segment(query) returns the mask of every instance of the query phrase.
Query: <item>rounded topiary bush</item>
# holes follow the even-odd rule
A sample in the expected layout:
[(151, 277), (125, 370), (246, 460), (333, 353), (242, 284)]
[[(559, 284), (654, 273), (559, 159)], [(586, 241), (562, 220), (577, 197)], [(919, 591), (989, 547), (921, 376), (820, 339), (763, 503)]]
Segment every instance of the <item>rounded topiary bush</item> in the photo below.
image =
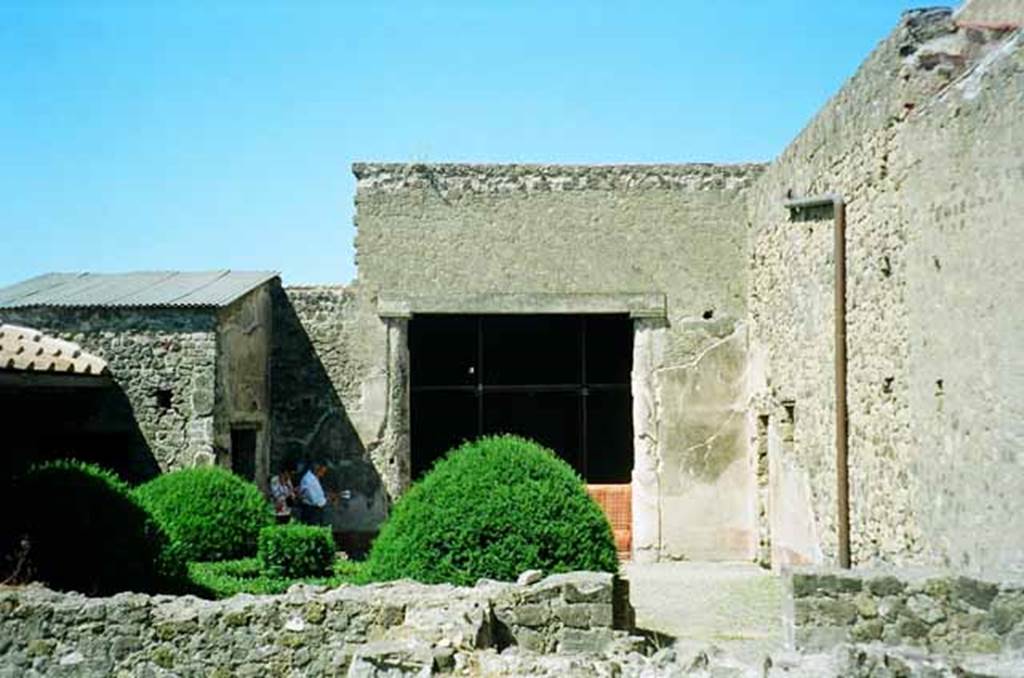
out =
[(61, 460), (34, 466), (13, 482), (14, 505), (21, 511), (11, 519), (16, 533), (27, 542), (27, 564), (36, 578), (54, 588), (74, 590), (96, 595), (112, 594), (121, 591), (151, 592), (172, 590), (184, 580), (184, 562), (165, 532), (133, 495), (128, 485), (111, 472), (94, 465), (72, 460)]
[(335, 557), (335, 544), (330, 528), (318, 526), (294, 524), (268, 526), (262, 529), (259, 535), (258, 546), (258, 556), (263, 574), (270, 577), (298, 578), (303, 577), (322, 577), (330, 575)]
[(618, 571), (618, 562), (611, 529), (601, 509), (587, 494), (581, 480), (569, 466), (550, 451), (533, 442), (514, 436), (497, 436), (470, 442), (451, 452), (399, 500), (373, 545), (364, 577), (377, 581), (409, 577), (427, 583), (473, 584), (480, 578), (512, 580), (525, 569), (539, 569), (547, 573), (580, 570)]
[(189, 561), (213, 561), (235, 559), (256, 554), (259, 531), (274, 522), (273, 512), (269, 503), (255, 485), (220, 467), (205, 467), (173, 471), (162, 475), (136, 488), (135, 494), (143, 505), (149, 510)]

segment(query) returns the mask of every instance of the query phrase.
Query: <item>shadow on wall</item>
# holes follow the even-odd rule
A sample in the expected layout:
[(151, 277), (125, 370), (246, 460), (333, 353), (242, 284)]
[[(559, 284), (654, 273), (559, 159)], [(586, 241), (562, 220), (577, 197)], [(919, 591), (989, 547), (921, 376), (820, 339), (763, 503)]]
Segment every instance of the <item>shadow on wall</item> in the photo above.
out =
[[(339, 308), (310, 299), (310, 314), (303, 313), (307, 309), (278, 285), (272, 291), (274, 316), (271, 363), (272, 432), (270, 468), (272, 475), (303, 462), (323, 462), (329, 469), (322, 483), (330, 499), (325, 515), (346, 546), (346, 535), (355, 542), (352, 546), (361, 551), (359, 534), (374, 533), (387, 514), (387, 501), (382, 481), (352, 423), (315, 343), (307, 330), (307, 325), (326, 329), (317, 341), (337, 341), (333, 346), (320, 346), (321, 349), (342, 351), (340, 327), (342, 321)], [(320, 290), (314, 294), (342, 294), (339, 290)]]
[(113, 382), (106, 386), (35, 387), (28, 381), (17, 386), (0, 388), (0, 410), (4, 415), (4, 449), (0, 459), (0, 478), (9, 478), (34, 463), (57, 459), (71, 458), (94, 463), (111, 470), (131, 484), (141, 483), (159, 474), (159, 465), (139, 427), (125, 392)]

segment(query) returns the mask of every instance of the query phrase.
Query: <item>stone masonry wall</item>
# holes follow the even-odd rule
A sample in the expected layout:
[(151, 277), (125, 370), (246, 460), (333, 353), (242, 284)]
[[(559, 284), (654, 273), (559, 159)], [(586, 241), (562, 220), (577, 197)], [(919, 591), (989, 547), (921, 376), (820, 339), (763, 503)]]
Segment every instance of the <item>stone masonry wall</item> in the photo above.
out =
[(278, 287), (278, 281), (273, 282), (258, 287), (219, 311), (218, 336), (217, 392), (215, 410), (215, 438), (218, 449), (230, 451), (231, 459), (226, 461), (234, 462), (231, 433), (233, 428), (246, 428), (255, 431), (256, 445), (253, 481), (266, 492), (269, 475), (269, 453), (271, 440), (270, 357), (273, 321), (271, 299), (271, 287)]
[(905, 211), (910, 231), (906, 253), (909, 274), (908, 302), (911, 432), (920, 452), (908, 471), (917, 491), (916, 517), (923, 533), (934, 546), (942, 564), (974, 571), (1011, 568), (1024, 573), (1024, 529), (1019, 528), (1024, 505), (1024, 314), (1020, 309), (1024, 286), (1020, 259), (1024, 246), (1024, 43), (1020, 32), (998, 44), (972, 71), (930, 103), (904, 133), (902, 143), (907, 165), (914, 167), (903, 186), (904, 195), (915, 196)]
[(387, 337), (383, 324), (351, 286), (282, 287), (273, 291), (272, 388), (272, 473), (298, 461), (324, 461), (330, 470), (324, 482), (336, 499), (327, 506), (327, 516), (334, 528), (344, 532), (373, 532), (386, 515), (390, 497), (381, 473), (388, 465), (374, 456), (386, 431), (388, 373), (385, 361)]
[[(926, 492), (943, 491), (919, 481), (920, 469), (933, 464), (926, 455), (933, 451), (913, 429), (917, 362), (912, 349), (915, 342), (930, 341), (913, 322), (914, 313), (934, 314), (934, 284), (919, 292), (921, 265), (914, 260), (915, 242), (932, 229), (932, 222), (912, 215), (949, 191), (949, 184), (938, 180), (958, 146), (956, 141), (919, 142), (917, 137), (946, 126), (930, 109), (934, 98), (996, 49), (1005, 34), (956, 27), (946, 9), (907, 12), (898, 26), (762, 177), (751, 194), (750, 298), (753, 416), (762, 418), (769, 456), (773, 563), (825, 562), (836, 557), (836, 477), (834, 445), (832, 211), (825, 208), (794, 220), (782, 204), (788, 198), (838, 192), (847, 203), (847, 290), (850, 500), (852, 553), (855, 563), (941, 563), (946, 551), (940, 526), (927, 527), (921, 509)], [(971, 192), (984, 181), (966, 163), (955, 174), (960, 190)], [(990, 127), (976, 123), (966, 136), (1000, 138)], [(992, 163), (1005, 171), (1014, 164), (1002, 156)], [(944, 327), (953, 337), (964, 328)]]
[(803, 650), (825, 650), (842, 643), (863, 643), (880, 642), (890, 645), (912, 646), (940, 655), (967, 653), (994, 653), (1024, 649), (1024, 579), (976, 579), (946, 572), (905, 570), (856, 571), (797, 569), (785, 577), (787, 602), (786, 629), (788, 642)]
[[(763, 168), (759, 165), (602, 166), (590, 167), (536, 165), (357, 165), (357, 262), (363, 295), (394, 299), (443, 298), (447, 312), (458, 312), (460, 298), (469, 309), (477, 299), (512, 295), (557, 297), (569, 304), (575, 295), (661, 294), (667, 301), (666, 317), (638, 319), (634, 359), (634, 553), (640, 558), (752, 558), (756, 547), (755, 505), (745, 417), (746, 273), (741, 263), (746, 255), (744, 193)], [(516, 312), (538, 312), (527, 304)]]
[(403, 582), (362, 587), (344, 586), (330, 591), (300, 585), (279, 596), (240, 595), (223, 601), (205, 601), (192, 597), (154, 596), (126, 593), (109, 598), (90, 598), (33, 587), (0, 589), (0, 676), (103, 675), (205, 675), (212, 676), (351, 675), (428, 675), (431, 670), (447, 671), (465, 664), (472, 651), (513, 646), (538, 652), (600, 652), (618, 645), (640, 642), (616, 627), (616, 621), (627, 620), (628, 594), (623, 595), (613, 575), (601, 573), (569, 573), (522, 585), (486, 581), (473, 588)]
[[(107, 361), (112, 377), (124, 391), (148, 450), (162, 470), (191, 466), (198, 461), (213, 460), (216, 357), (216, 312), (212, 309), (94, 309), (34, 308), (3, 311), (3, 321), (27, 326), (76, 343)], [(170, 407), (163, 407), (157, 395), (158, 390), (170, 392)]]

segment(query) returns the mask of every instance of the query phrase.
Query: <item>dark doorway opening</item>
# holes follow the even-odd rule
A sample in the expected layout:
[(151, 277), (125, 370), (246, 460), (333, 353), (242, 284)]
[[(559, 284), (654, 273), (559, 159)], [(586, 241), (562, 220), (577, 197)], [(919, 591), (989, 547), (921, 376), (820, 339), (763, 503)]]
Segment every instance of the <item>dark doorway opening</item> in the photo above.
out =
[(257, 430), (251, 427), (239, 428), (233, 427), (230, 432), (231, 440), (231, 461), (232, 471), (237, 475), (250, 481), (255, 481), (256, 471)]
[(488, 434), (515, 433), (535, 440), (559, 453), (589, 484), (629, 483), (633, 464), (630, 381), (633, 333), (632, 321), (625, 315), (415, 315), (410, 322), (412, 472), (415, 480), (431, 467), (437, 458), (464, 441)]
[(145, 438), (139, 428), (131, 405), (123, 390), (106, 377), (50, 372), (21, 372), (0, 370), (0, 430), (4, 434), (3, 452), (0, 456), (0, 484), (34, 464), (60, 459), (75, 459), (95, 464), (113, 471), (123, 479), (135, 485), (159, 475), (160, 468)]

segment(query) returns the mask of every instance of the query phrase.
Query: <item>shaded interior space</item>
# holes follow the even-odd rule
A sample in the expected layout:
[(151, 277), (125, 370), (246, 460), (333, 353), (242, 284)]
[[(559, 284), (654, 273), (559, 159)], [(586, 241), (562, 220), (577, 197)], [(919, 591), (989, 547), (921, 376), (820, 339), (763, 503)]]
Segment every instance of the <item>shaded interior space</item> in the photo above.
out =
[(161, 472), (138, 426), (128, 399), (120, 388), (106, 377), (33, 373), (13, 373), (0, 371), (0, 427), (4, 436), (3, 453), (0, 457), (0, 477), (9, 478), (34, 463), (58, 459), (72, 458), (97, 464), (113, 471), (130, 483), (140, 483)]
[(483, 435), (514, 433), (540, 442), (568, 462), (588, 484), (629, 484), (633, 465), (630, 378), (632, 358), (633, 324), (626, 314), (599, 315), (416, 315), (410, 320), (409, 337), (411, 380), (411, 460), (414, 481), (450, 448)]
[(233, 472), (251, 482), (255, 482), (256, 478), (257, 429), (252, 427), (232, 427), (230, 432), (231, 450), (231, 463)]

